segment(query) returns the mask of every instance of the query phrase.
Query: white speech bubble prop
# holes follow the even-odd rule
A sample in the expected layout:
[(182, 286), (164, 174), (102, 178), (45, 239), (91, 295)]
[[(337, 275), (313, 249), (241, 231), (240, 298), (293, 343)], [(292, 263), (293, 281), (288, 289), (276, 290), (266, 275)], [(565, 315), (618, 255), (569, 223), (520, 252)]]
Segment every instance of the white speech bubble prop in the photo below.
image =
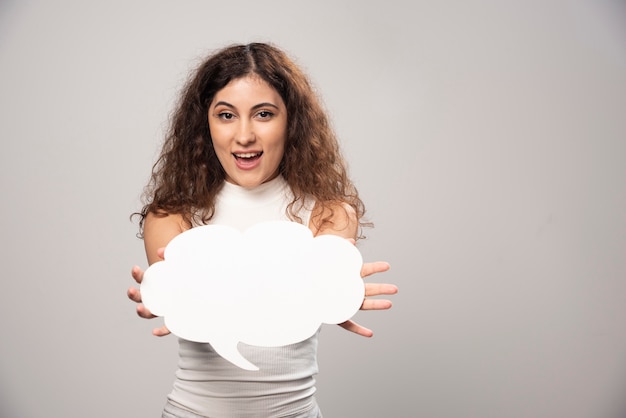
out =
[(360, 275), (362, 256), (355, 246), (343, 238), (331, 235), (313, 236), (308, 228), (298, 223), (285, 221), (270, 221), (256, 224), (242, 233), (237, 229), (221, 225), (210, 225), (193, 228), (175, 237), (165, 248), (165, 261), (154, 263), (146, 270), (140, 287), (143, 303), (155, 315), (164, 317), (165, 324), (172, 333), (187, 340), (211, 344), (217, 353), (234, 364), (246, 370), (259, 370), (256, 366), (244, 358), (236, 348), (239, 342), (257, 346), (274, 347), (296, 343), (311, 337), (322, 323), (337, 324), (348, 320), (360, 309), (364, 296), (364, 284)]

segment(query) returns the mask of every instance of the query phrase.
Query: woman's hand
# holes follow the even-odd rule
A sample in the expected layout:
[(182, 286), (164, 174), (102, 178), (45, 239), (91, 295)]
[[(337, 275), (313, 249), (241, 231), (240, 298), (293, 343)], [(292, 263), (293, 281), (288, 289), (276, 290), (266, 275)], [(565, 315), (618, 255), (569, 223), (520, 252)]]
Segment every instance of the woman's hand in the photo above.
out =
[[(155, 317), (145, 306), (142, 301), (140, 290), (136, 287), (133, 286), (128, 289), (127, 295), (129, 299), (137, 303), (136, 311), (139, 316), (143, 318), (150, 319)], [(142, 283), (144, 272), (139, 266), (135, 266), (132, 269), (131, 274), (137, 285)], [(164, 336), (170, 334), (169, 329), (165, 325), (153, 329), (152, 333), (156, 336)], [(158, 256), (163, 259), (164, 248), (158, 249)]]
[[(360, 309), (363, 310), (385, 310), (392, 307), (391, 301), (384, 299), (366, 299), (369, 297), (383, 295), (392, 295), (397, 293), (398, 289), (395, 285), (383, 283), (365, 283), (365, 297)], [(361, 277), (365, 278), (371, 275), (387, 271), (390, 267), (388, 263), (384, 262), (374, 262), (370, 263), (364, 263), (361, 270)], [(338, 324), (343, 328), (362, 336), (369, 337), (373, 336), (373, 331), (358, 324), (351, 320)]]

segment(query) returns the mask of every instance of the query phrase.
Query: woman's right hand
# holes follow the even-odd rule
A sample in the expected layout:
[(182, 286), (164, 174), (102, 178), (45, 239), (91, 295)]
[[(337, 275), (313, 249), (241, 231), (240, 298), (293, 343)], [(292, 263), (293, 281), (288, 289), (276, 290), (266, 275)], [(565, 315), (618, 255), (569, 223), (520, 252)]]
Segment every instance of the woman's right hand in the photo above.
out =
[[(128, 298), (137, 304), (136, 311), (139, 316), (148, 319), (156, 318), (145, 306), (142, 302), (141, 293), (138, 287), (132, 286), (128, 289), (127, 294)], [(137, 284), (140, 285), (143, 279), (144, 271), (138, 266), (134, 266), (131, 271), (131, 275)], [(160, 327), (154, 328), (152, 332), (154, 336), (164, 336), (170, 334), (169, 329), (164, 325)], [(162, 260), (164, 249), (158, 249), (159, 256)]]

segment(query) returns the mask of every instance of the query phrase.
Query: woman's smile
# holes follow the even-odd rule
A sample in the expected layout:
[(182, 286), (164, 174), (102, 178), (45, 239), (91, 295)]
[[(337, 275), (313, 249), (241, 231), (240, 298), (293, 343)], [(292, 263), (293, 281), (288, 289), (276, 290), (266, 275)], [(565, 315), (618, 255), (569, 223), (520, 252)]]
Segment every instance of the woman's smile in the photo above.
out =
[(260, 164), (260, 160), (263, 154), (262, 150), (261, 152), (253, 152), (237, 153), (233, 153), (237, 167), (243, 170), (250, 170), (256, 168)]

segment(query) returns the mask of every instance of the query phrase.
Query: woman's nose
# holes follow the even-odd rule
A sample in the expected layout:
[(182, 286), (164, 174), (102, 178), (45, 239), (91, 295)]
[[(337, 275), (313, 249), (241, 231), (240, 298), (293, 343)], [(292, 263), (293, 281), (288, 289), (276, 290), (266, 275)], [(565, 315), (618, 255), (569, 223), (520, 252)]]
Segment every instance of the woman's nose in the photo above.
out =
[(252, 124), (244, 121), (240, 124), (240, 128), (237, 134), (236, 141), (240, 144), (244, 145), (252, 143), (256, 140)]

